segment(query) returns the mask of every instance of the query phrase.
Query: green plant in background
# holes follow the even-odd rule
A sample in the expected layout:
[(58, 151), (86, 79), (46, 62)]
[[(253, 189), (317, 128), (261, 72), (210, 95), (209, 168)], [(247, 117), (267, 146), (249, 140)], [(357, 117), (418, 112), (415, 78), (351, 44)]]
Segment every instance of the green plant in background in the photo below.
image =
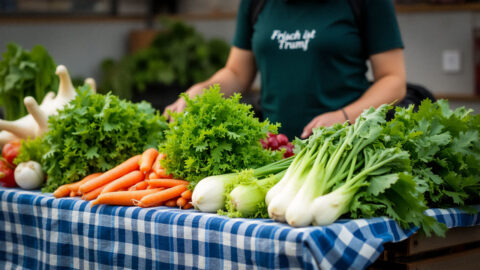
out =
[(229, 46), (225, 41), (218, 39), (207, 40), (192, 27), (180, 21), (168, 20), (162, 20), (164, 30), (156, 36), (150, 47), (127, 56), (117, 62), (111, 59), (107, 59), (102, 62), (103, 79), (100, 91), (110, 91), (114, 89), (114, 94), (124, 98), (132, 98), (133, 91), (144, 92), (150, 84), (160, 84), (185, 88), (194, 83), (205, 80), (224, 65), (228, 56)]
[(11, 43), (7, 45), (7, 50), (2, 56), (0, 63), (0, 105), (4, 110), (6, 120), (15, 120), (27, 114), (23, 101), (24, 97), (29, 96), (33, 97), (38, 101), (42, 101), (46, 93), (50, 91), (57, 91), (58, 85), (58, 79), (55, 74), (56, 64), (44, 47), (37, 45), (30, 51), (24, 50), (18, 44)]

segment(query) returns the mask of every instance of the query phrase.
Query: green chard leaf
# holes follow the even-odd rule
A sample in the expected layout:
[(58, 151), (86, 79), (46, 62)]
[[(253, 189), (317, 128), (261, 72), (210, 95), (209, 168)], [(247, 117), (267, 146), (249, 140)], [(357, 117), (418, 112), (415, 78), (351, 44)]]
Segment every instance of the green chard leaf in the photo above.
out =
[(56, 92), (58, 87), (58, 79), (55, 74), (56, 64), (46, 50), (41, 46), (36, 46), (30, 51), (25, 50), (18, 45), (10, 42), (7, 46), (7, 51), (3, 53), (0, 63), (0, 105), (4, 110), (6, 120), (15, 120), (20, 118), (28, 113), (23, 102), (25, 96), (33, 96), (38, 103), (42, 101), (47, 92), (52, 91)]
[(480, 204), (480, 193), (478, 192), (480, 184), (480, 163), (480, 116), (472, 114), (472, 110), (468, 110), (463, 107), (451, 111), (447, 100), (441, 100), (434, 102), (425, 99), (419, 107), (417, 112), (413, 112), (413, 106), (405, 109), (398, 108), (395, 118), (387, 124), (386, 133), (390, 135), (387, 145), (397, 145), (410, 152), (414, 176), (418, 183), (417, 190), (423, 191), (429, 207), (461, 207), (469, 203)]

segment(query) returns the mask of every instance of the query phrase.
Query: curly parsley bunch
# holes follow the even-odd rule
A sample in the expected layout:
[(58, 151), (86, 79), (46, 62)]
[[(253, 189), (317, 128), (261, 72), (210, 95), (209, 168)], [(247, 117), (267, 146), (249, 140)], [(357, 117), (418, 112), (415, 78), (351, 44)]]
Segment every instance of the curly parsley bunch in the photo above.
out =
[(78, 96), (56, 116), (49, 117), (49, 130), (44, 136), (43, 140), (49, 151), (42, 157), (42, 164), (48, 175), (48, 180), (42, 191), (47, 192), (53, 192), (58, 186), (79, 180), (89, 174), (96, 172), (102, 172), (110, 169), (134, 155), (141, 153), (149, 147), (155, 147), (165, 139), (164, 131), (169, 127), (166, 120), (146, 102), (136, 104), (120, 99), (116, 96), (110, 94), (104, 95), (91, 93), (88, 88), (79, 89)]

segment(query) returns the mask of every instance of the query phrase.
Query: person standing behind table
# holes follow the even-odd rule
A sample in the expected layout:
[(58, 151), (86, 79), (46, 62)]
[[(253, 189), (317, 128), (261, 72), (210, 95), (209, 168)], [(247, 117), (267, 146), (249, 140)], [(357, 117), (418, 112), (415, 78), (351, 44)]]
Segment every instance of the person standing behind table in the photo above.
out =
[[(365, 0), (363, 34), (361, 33), (351, 6), (347, 0), (299, 0), (295, 1), (275, 0), (267, 0), (253, 27), (250, 21), (250, 6), (253, 0), (242, 0), (238, 12), (236, 32), (226, 65), (206, 81), (195, 84), (186, 91), (190, 97), (200, 94), (204, 88), (216, 83), (220, 84), (222, 91), (228, 96), (241, 89), (250, 89), (258, 69), (261, 75), (261, 105), (264, 116), (273, 122), (280, 122), (282, 126), (280, 132), (285, 134), (291, 139), (295, 136), (308, 137), (312, 132), (312, 128), (342, 123), (346, 120), (354, 122), (364, 109), (402, 99), (406, 92), (406, 79), (403, 46), (392, 0)], [(164, 110), (181, 111), (185, 108), (185, 101), (181, 98)], [(371, 60), (374, 82), (370, 83), (366, 77), (367, 68), (366, 59)]]

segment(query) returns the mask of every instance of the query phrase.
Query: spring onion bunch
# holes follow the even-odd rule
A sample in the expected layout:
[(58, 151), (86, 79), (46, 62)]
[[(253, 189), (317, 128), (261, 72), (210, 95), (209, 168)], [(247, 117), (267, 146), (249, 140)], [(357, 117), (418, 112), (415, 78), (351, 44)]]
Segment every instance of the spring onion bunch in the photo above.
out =
[[(405, 227), (412, 225), (421, 226), (427, 233), (434, 231), (441, 235), (444, 229), (432, 218), (427, 217), (422, 212), (427, 209), (422, 194), (417, 191), (415, 182), (410, 174), (411, 170), (409, 159), (409, 153), (397, 146), (386, 147), (384, 141), (386, 137), (384, 133), (385, 125), (385, 114), (392, 107), (384, 105), (376, 109), (372, 108), (363, 112), (353, 125), (344, 124), (315, 130), (313, 135), (304, 142), (305, 148), (296, 156), (280, 181), (267, 192), (266, 200), (269, 216), (276, 221), (285, 221), (292, 226), (325, 225), (331, 224), (344, 214), (351, 212), (356, 216), (369, 217), (381, 215), (391, 217)], [(380, 198), (374, 202), (365, 199), (373, 196)]]

